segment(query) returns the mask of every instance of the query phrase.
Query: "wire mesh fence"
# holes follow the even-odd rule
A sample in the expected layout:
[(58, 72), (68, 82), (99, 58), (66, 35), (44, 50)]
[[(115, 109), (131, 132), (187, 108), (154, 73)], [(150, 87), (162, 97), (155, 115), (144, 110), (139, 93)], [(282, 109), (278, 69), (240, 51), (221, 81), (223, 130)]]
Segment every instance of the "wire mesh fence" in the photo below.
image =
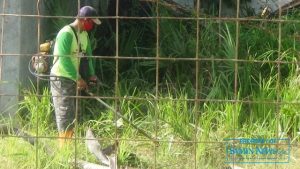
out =
[[(1, 31), (0, 85), (6, 83), (7, 72), (5, 60), (13, 58), (25, 58), (29, 70), (36, 76), (31, 76), (31, 86), (16, 86), (18, 94), (11, 94), (2, 89), (0, 96), (9, 100), (19, 100), (11, 106), (18, 107), (11, 117), (4, 116), (10, 110), (2, 112), (0, 129), (1, 133), (0, 168), (154, 168), (272, 168), (298, 168), (299, 164), (299, 84), (298, 69), (299, 27), (297, 1), (276, 2), (258, 1), (263, 6), (257, 13), (251, 6), (255, 1), (181, 1), (164, 0), (100, 1), (81, 1), (35, 0), (36, 10), (33, 14), (9, 12), (14, 6), (7, 1), (2, 0)], [(53, 53), (42, 53), (40, 46), (47, 40), (53, 40), (60, 29), (78, 19), (77, 14), (81, 7), (88, 4), (95, 8), (102, 23), (89, 33), (90, 42), (93, 53), (95, 73), (98, 79), (97, 84), (84, 91), (74, 89), (76, 94), (63, 96), (52, 96), (49, 73), (41, 75), (33, 70), (31, 57), (35, 55), (55, 59)], [(6, 53), (3, 49), (6, 24), (9, 18), (29, 18), (30, 22), (36, 26), (34, 52), (16, 53)], [(59, 135), (53, 102), (55, 97), (75, 100), (74, 109), (74, 133), (72, 137)], [(19, 76), (27, 76), (28, 69)], [(66, 138), (64, 147), (59, 145)]]

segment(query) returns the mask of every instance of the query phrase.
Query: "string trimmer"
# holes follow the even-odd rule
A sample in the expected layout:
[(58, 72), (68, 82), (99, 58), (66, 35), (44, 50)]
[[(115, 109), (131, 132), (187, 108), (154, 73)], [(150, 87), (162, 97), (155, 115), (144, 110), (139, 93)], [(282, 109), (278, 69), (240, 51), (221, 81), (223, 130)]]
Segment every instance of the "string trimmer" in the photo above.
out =
[(140, 133), (144, 136), (148, 138), (154, 142), (156, 144), (157, 144), (157, 140), (152, 137), (148, 134), (142, 129), (141, 129), (131, 122), (124, 116), (118, 111), (116, 110), (101, 99), (100, 98), (96, 96), (92, 93), (88, 91), (86, 91), (87, 94), (91, 96), (104, 106), (112, 111), (116, 114), (118, 118), (122, 118), (126, 123), (130, 125)]

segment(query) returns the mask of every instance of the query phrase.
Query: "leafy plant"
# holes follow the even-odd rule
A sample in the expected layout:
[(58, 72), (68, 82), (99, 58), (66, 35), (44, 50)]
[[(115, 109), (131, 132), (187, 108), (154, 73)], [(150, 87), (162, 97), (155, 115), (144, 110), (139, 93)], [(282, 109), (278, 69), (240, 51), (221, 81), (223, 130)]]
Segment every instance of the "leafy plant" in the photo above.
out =
[(71, 0), (59, 1), (61, 0), (45, 0), (44, 2), (43, 0), (46, 9), (50, 16), (54, 16), (55, 17), (51, 18), (51, 22), (53, 26), (52, 28), (54, 28), (53, 32), (57, 32), (56, 33), (64, 26), (70, 23), (70, 21), (74, 19), (75, 18), (68, 18), (71, 17), (75, 17), (77, 13), (78, 8), (77, 3), (73, 3), (75, 2)]

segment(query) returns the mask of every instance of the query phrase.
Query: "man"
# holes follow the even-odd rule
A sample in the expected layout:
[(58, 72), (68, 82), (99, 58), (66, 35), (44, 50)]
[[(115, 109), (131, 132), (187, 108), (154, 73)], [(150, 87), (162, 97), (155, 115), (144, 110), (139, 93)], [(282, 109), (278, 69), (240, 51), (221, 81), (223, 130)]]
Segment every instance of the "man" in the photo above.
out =
[(95, 75), (93, 59), (92, 58), (92, 51), (89, 37), (87, 32), (92, 30), (95, 25), (100, 25), (101, 23), (99, 19), (95, 18), (97, 14), (96, 10), (90, 6), (84, 6), (79, 10), (78, 17), (75, 21), (70, 24), (63, 27), (57, 35), (54, 48), (54, 55), (53, 66), (51, 69), (51, 90), (59, 136), (59, 146), (62, 147), (65, 143), (66, 139), (70, 139), (73, 135), (74, 131), (75, 113), (75, 103), (76, 89), (79, 91), (84, 90), (88, 88), (87, 81), (91, 81), (96, 82), (97, 78)]

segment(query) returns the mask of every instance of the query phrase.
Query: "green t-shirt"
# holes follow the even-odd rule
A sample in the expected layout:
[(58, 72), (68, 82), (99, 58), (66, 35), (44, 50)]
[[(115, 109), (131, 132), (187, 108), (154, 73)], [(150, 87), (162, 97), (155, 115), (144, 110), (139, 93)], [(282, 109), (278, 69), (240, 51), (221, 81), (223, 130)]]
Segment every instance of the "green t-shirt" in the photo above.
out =
[[(51, 69), (51, 74), (53, 74), (57, 76), (65, 77), (71, 79), (75, 81), (81, 78), (80, 73), (79, 75), (80, 56), (82, 56), (79, 51), (79, 49), (76, 37), (74, 33), (76, 33), (72, 30), (71, 26), (67, 25), (60, 30), (56, 38), (53, 55), (54, 54), (53, 66)], [(88, 56), (88, 67), (89, 65), (88, 72), (89, 70), (88, 75), (91, 76), (95, 75), (94, 66), (94, 59), (90, 56), (92, 56), (91, 44), (89, 39), (88, 34), (85, 30), (81, 32), (76, 32), (81, 46), (81, 52), (85, 53), (86, 56)]]

